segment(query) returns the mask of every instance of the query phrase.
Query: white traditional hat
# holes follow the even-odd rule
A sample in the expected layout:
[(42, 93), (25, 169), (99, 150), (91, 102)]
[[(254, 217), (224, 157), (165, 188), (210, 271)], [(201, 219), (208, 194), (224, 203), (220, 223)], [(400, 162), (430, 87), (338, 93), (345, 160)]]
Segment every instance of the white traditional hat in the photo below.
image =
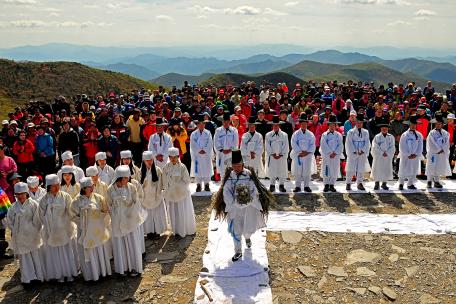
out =
[(29, 186), (33, 188), (37, 187), (39, 184), (39, 178), (36, 176), (29, 176), (26, 181), (28, 185)]
[(60, 181), (59, 177), (55, 174), (50, 174), (45, 177), (46, 185), (46, 186), (55, 185), (59, 184), (60, 182)]
[(447, 119), (455, 119), (455, 114), (451, 113), (450, 112), (447, 116)]
[(73, 166), (65, 165), (63, 166), (62, 166), (61, 170), (62, 174), (73, 173), (74, 175), (74, 171)]
[(28, 185), (25, 183), (21, 182), (14, 184), (14, 191), (16, 194), (19, 193), (28, 193)]
[(150, 151), (144, 151), (142, 154), (142, 159), (145, 160), (152, 160), (153, 158), (153, 153)]
[(179, 156), (179, 152), (178, 148), (173, 147), (168, 149), (169, 156)]
[(130, 175), (131, 175), (129, 166), (125, 165), (119, 165), (115, 170), (115, 174), (114, 181), (121, 177), (130, 177)]
[(61, 155), (62, 161), (73, 159), (73, 155), (71, 151), (64, 151), (66, 152), (62, 153), (62, 157)]
[(97, 153), (96, 153), (95, 157), (95, 161), (102, 160), (106, 160), (107, 158), (107, 156), (105, 152), (99, 152)]
[(91, 166), (86, 169), (86, 176), (89, 177), (95, 176), (99, 174), (98, 171), (97, 167), (95, 166)]
[(81, 189), (84, 189), (82, 188), (93, 186), (93, 183), (91, 178), (89, 177), (85, 177), (81, 179), (80, 182)]
[(129, 150), (123, 150), (125, 151), (121, 151), (120, 154), (121, 159), (128, 158), (132, 158), (132, 152)]

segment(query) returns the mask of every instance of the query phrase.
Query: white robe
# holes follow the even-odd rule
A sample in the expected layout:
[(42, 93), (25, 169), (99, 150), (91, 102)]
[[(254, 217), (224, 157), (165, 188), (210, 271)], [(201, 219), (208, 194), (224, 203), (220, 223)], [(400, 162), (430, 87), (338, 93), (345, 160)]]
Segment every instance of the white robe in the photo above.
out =
[(98, 194), (105, 198), (107, 197), (107, 194), (108, 184), (105, 183), (99, 180), (98, 180), (97, 184), (94, 184), (93, 187), (94, 188), (93, 192)]
[(73, 184), (75, 185), (62, 185), (61, 187), (61, 191), (62, 191), (69, 194), (71, 197), (73, 199), (80, 194), (80, 184), (78, 183)]
[[(346, 172), (366, 173), (370, 171), (370, 167), (368, 159), (371, 143), (370, 145), (369, 133), (367, 129), (361, 128), (361, 136), (357, 127), (351, 129), (348, 133), (346, 137), (345, 146), (347, 157)], [(358, 152), (365, 152), (359, 156)]]
[(34, 193), (32, 193), (29, 189), (29, 194), (30, 198), (38, 202), (39, 202), (40, 199), (46, 194), (46, 190), (44, 188), (40, 187), (38, 187), (37, 191)]
[(187, 235), (191, 235), (196, 233), (196, 224), (194, 210), (189, 187), (190, 177), (186, 168), (180, 161), (174, 165), (171, 163), (166, 164), (163, 170), (163, 193), (170, 219), (170, 223), (174, 234), (183, 237)]
[[(226, 205), (224, 211), (228, 213), (227, 217), (229, 229), (231, 234), (240, 241), (241, 236), (248, 238), (257, 230), (266, 226), (264, 219), (261, 213), (262, 207), (259, 198), (258, 190), (250, 176), (249, 170), (245, 169), (238, 175), (233, 171), (232, 171), (229, 178), (226, 182), (223, 189), (223, 198)], [(238, 199), (237, 188), (239, 192), (240, 187), (247, 188), (250, 198), (247, 204), (240, 204)]]
[(222, 126), (217, 128), (214, 135), (214, 140), (213, 142), (214, 146), (214, 150), (216, 154), (216, 166), (217, 170), (223, 180), (225, 169), (231, 165), (232, 153), (224, 154), (221, 150), (234, 150), (238, 148), (239, 139), (237, 129), (231, 126), (227, 130)]
[[(198, 130), (193, 131), (190, 137), (190, 145), (191, 165), (190, 176), (193, 177), (209, 178), (213, 175), (212, 156), (213, 151), (212, 150), (213, 145), (212, 136), (209, 130), (204, 129), (202, 133)], [(203, 154), (199, 153), (202, 149), (205, 153)]]
[[(73, 166), (73, 174), (74, 172), (76, 182), (79, 183), (80, 180), (85, 177), (84, 171), (81, 168), (74, 165)], [(57, 174), (59, 177), (61, 181), (62, 179), (62, 169), (58, 170)]]
[(148, 214), (147, 218), (143, 224), (144, 233), (148, 234), (151, 233), (161, 234), (165, 232), (167, 228), (167, 215), (164, 201), (162, 191), (163, 187), (162, 172), (160, 168), (156, 166), (158, 181), (152, 183), (152, 173), (150, 168), (146, 172), (146, 176), (142, 185), (142, 188), (144, 192), (144, 198), (142, 204), (144, 208)]
[[(163, 131), (161, 141), (160, 138), (160, 134), (156, 133), (150, 136), (148, 147), (148, 150), (152, 152), (153, 154), (155, 165), (162, 169), (168, 162), (168, 149), (172, 147), (173, 147), (172, 138), (169, 134), (168, 134), (164, 132)], [(158, 155), (162, 155), (163, 157), (163, 161), (161, 162), (156, 159), (157, 154)]]
[[(320, 142), (320, 153), (322, 157), (321, 170), (320, 174), (322, 178), (327, 178), (336, 179), (341, 176), (340, 171), (340, 159), (342, 158), (343, 146), (343, 139), (341, 134), (336, 131), (332, 133), (328, 130), (322, 134)], [(334, 158), (330, 158), (330, 155), (333, 153), (337, 154)]]
[(22, 204), (17, 201), (8, 209), (6, 220), (7, 226), (11, 231), (11, 240), (10, 245), (15, 255), (19, 260), (21, 275), (21, 283), (29, 283), (33, 280), (38, 280), (43, 281), (45, 278), (45, 270), (40, 248), (42, 244), (41, 232), (42, 226), (41, 220), (39, 214), (39, 204), (34, 200), (29, 198)]
[[(426, 172), (427, 176), (451, 176), (451, 168), (449, 160), (450, 150), (450, 146), (449, 133), (445, 130), (441, 129), (441, 134), (437, 129), (433, 129), (428, 135), (426, 142), (427, 153)], [(438, 154), (441, 150), (443, 153)]]
[[(399, 152), (398, 157), (400, 160), (399, 167), (398, 176), (404, 178), (413, 177), (421, 173), (420, 170), (421, 159), (423, 158), (423, 137), (421, 133), (417, 131), (415, 135), (410, 129), (402, 134), (400, 138), (399, 145)], [(408, 157), (413, 154), (418, 156), (414, 159), (409, 159)]]
[[(265, 137), (265, 148), (266, 156), (265, 160), (266, 174), (269, 178), (274, 177), (284, 179), (288, 177), (288, 170), (287, 159), (289, 152), (289, 147), (288, 136), (284, 131), (279, 130), (277, 135), (272, 131), (268, 132)], [(282, 155), (278, 160), (274, 159), (273, 154)]]
[[(290, 157), (292, 161), (292, 175), (302, 177), (309, 177), (313, 174), (317, 172), (316, 167), (316, 162), (314, 154), (316, 147), (316, 140), (314, 135), (310, 130), (306, 130), (304, 134), (301, 128), (293, 133), (291, 140), (291, 149)], [(309, 152), (309, 154), (304, 157), (299, 157), (300, 152)]]
[[(245, 167), (250, 167), (254, 169), (256, 174), (261, 177), (265, 176), (264, 175), (264, 168), (262, 160), (264, 149), (264, 143), (263, 136), (259, 132), (255, 132), (253, 136), (250, 132), (247, 132), (242, 135), (240, 148), (244, 163)], [(251, 152), (255, 152), (255, 158), (251, 160)]]
[[(392, 162), (395, 152), (395, 140), (394, 136), (388, 133), (385, 137), (382, 133), (378, 133), (374, 138), (372, 142), (372, 147), (371, 152), (373, 159), (371, 175), (371, 179), (375, 181), (381, 182), (385, 182), (393, 178), (393, 167)], [(382, 154), (386, 153), (388, 155), (386, 157)]]
[(91, 280), (96, 281), (102, 276), (111, 275), (111, 269), (110, 260), (112, 257), (112, 249), (110, 239), (110, 218), (108, 214), (108, 209), (104, 199), (101, 195), (93, 193), (90, 198), (84, 195), (79, 195), (73, 202), (70, 208), (72, 219), (78, 226), (78, 253), (80, 264), (84, 279), (87, 281)]
[(99, 166), (97, 166), (99, 179), (100, 180), (108, 185), (112, 183), (115, 175), (115, 173), (114, 169), (110, 166), (106, 164), (103, 169)]

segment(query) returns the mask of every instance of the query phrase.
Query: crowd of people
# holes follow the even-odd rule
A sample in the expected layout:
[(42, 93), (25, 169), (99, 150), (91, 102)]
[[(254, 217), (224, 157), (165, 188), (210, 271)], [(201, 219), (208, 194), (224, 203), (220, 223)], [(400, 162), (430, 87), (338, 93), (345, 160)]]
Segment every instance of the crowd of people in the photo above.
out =
[[(270, 180), (269, 192), (286, 192), (285, 180), (291, 177), (295, 184), (294, 192), (312, 192), (310, 185), (313, 174), (320, 173), (323, 192), (336, 192), (335, 181), (345, 177), (347, 191), (355, 181), (358, 190), (365, 190), (363, 183), (368, 173), (375, 184), (375, 190), (389, 190), (388, 181), (399, 179), (398, 189), (415, 189), (416, 176), (426, 176), (428, 188), (443, 188), (442, 177), (451, 177), (455, 159), (455, 120), (456, 84), (443, 94), (435, 91), (430, 80), (423, 89), (412, 83), (406, 85), (389, 83), (385, 86), (353, 81), (318, 83), (311, 81), (289, 88), (284, 82), (276, 85), (264, 83), (258, 88), (254, 82), (247, 82), (238, 87), (190, 86), (186, 81), (182, 88), (149, 90), (141, 89), (122, 94), (113, 92), (91, 96), (83, 94), (68, 98), (59, 96), (50, 104), (33, 100), (23, 107), (18, 107), (2, 123), (0, 142), (0, 185), (12, 206), (5, 200), (1, 217), (12, 232), (12, 247), (21, 262), (23, 283), (33, 280), (70, 279), (81, 270), (86, 280), (94, 280), (111, 273), (110, 258), (114, 257), (115, 273), (137, 275), (143, 271), (141, 255), (144, 251), (144, 236), (158, 239), (170, 223), (174, 235), (183, 236), (196, 233), (195, 220), (189, 187), (192, 177), (196, 183), (196, 191), (211, 191), (209, 182), (234, 179), (232, 168), (234, 153), (255, 176)], [(5, 230), (1, 229), (0, 254), (5, 252)], [(239, 175), (245, 171), (243, 167), (236, 170)]]

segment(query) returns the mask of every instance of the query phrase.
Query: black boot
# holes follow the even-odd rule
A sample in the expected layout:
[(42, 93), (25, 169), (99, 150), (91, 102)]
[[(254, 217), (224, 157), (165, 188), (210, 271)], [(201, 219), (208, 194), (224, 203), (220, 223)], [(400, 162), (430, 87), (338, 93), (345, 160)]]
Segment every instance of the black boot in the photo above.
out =
[(438, 189), (442, 189), (443, 187), (442, 183), (441, 185), (440, 182), (434, 182), (434, 187)]
[(198, 183), (196, 188), (196, 192), (201, 192), (201, 188), (202, 190), (201, 186), (201, 185), (202, 184)]
[(414, 186), (413, 184), (406, 187), (410, 190), (416, 190), (417, 188), (416, 189), (415, 184)]
[(379, 182), (376, 181), (375, 183), (374, 190), (379, 190), (380, 188)]
[(334, 193), (337, 192), (337, 191), (334, 186), (335, 185), (331, 185), (329, 186), (330, 188), (329, 187), (330, 191)]
[(324, 187), (323, 192), (328, 192), (330, 190), (330, 186), (327, 184), (325, 184)]
[(301, 192), (301, 188), (300, 187), (295, 187), (293, 190), (293, 192), (297, 193), (295, 192)]
[(399, 189), (401, 192), (404, 188), (403, 184), (399, 184)]
[(427, 184), (427, 188), (432, 188), (432, 181), (428, 181)]
[(365, 191), (365, 189), (362, 183), (359, 183), (357, 187), (358, 190)]
[(279, 191), (282, 192), (286, 192), (286, 190), (284, 186), (285, 185), (279, 185)]
[(251, 248), (252, 244), (251, 240), (250, 239), (246, 239), (246, 244), (248, 248)]
[(237, 252), (237, 254), (236, 252), (232, 258), (232, 261), (235, 262), (239, 260), (242, 256), (242, 253), (241, 252)]
[(346, 186), (346, 190), (349, 191), (351, 190), (351, 184), (347, 184)]
[(275, 191), (275, 185), (270, 185), (269, 190), (270, 192), (274, 193)]
[(205, 184), (204, 191), (209, 192), (210, 192), (210, 188), (209, 184)]
[(388, 187), (386, 182), (383, 182), (381, 186), (382, 189), (385, 190), (389, 190), (389, 187)]
[(304, 186), (304, 191), (308, 193), (311, 193), (312, 191), (310, 187), (306, 186), (305, 188)]

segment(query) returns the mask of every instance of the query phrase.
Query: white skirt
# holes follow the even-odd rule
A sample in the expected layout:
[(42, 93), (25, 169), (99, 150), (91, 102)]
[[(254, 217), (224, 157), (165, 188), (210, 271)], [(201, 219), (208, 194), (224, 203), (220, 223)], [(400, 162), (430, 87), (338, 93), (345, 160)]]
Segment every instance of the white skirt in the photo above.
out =
[(43, 261), (42, 252), (40, 248), (39, 248), (25, 254), (21, 254), (17, 255), (19, 262), (21, 274), (21, 283), (29, 283), (34, 280), (44, 281), (45, 277), (45, 270)]
[(143, 272), (142, 255), (143, 250), (142, 246), (142, 242), (144, 242), (144, 237), (141, 231), (140, 225), (135, 230), (122, 237), (112, 237), (113, 250), (114, 262), (114, 269), (116, 273), (123, 274), (127, 272), (135, 271), (141, 273)]
[(78, 276), (78, 263), (77, 254), (75, 248), (77, 248), (76, 239), (77, 238), (73, 238), (70, 242), (63, 246), (52, 247), (50, 246), (43, 246), (42, 250), (44, 258), (45, 272), (45, 279), (48, 280), (56, 279), (62, 282), (66, 277), (70, 282), (73, 278), (73, 276)]
[(146, 250), (145, 243), (145, 241), (144, 234), (145, 236), (144, 227), (142, 223), (139, 227), (140, 234), (141, 238), (141, 253), (144, 254)]
[(160, 234), (164, 233), (166, 231), (167, 227), (167, 216), (166, 211), (165, 204), (163, 201), (160, 205), (153, 209), (146, 209), (148, 213), (148, 216), (146, 220), (143, 224), (143, 226), (145, 234), (153, 233)]
[(178, 235), (184, 237), (187, 235), (191, 235), (196, 233), (196, 226), (195, 215), (192, 201), (191, 196), (187, 196), (187, 197), (180, 201), (175, 202), (169, 201), (166, 202), (166, 206), (168, 211), (171, 225), (174, 235)]
[(86, 249), (80, 244), (78, 244), (78, 254), (82, 273), (85, 281), (91, 281), (89, 280), (97, 281), (100, 277), (100, 276), (104, 277), (112, 274), (111, 269), (110, 259), (112, 258), (112, 249), (110, 241), (108, 241), (103, 244), (94, 248)]

